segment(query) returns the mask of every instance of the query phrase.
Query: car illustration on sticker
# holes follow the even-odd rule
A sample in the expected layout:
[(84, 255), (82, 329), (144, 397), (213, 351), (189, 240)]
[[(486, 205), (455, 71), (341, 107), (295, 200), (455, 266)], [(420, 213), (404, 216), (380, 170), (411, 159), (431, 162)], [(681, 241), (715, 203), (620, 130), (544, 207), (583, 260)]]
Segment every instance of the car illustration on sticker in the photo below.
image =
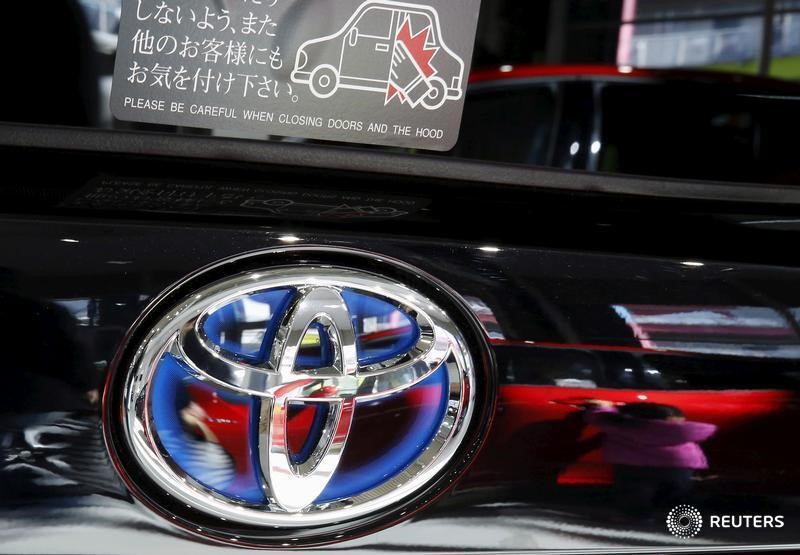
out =
[(292, 82), (308, 85), (315, 97), (323, 99), (332, 97), (340, 89), (348, 89), (379, 92), (385, 95), (385, 104), (397, 100), (414, 108), (421, 106), (429, 110), (438, 110), (449, 100), (459, 100), (463, 97), (464, 61), (444, 44), (438, 12), (430, 6), (380, 0), (370, 0), (361, 5), (345, 25), (335, 34), (307, 41), (298, 50)]

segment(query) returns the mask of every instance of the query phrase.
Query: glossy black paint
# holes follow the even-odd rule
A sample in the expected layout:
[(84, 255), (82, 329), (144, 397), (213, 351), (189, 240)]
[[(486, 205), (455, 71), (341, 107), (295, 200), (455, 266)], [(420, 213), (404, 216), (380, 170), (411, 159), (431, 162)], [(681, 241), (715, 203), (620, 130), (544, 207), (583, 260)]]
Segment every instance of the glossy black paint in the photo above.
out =
[[(449, 493), (405, 523), (359, 539), (345, 536), (319, 552), (589, 550), (605, 551), (796, 544), (800, 482), (793, 431), (800, 421), (797, 399), (800, 339), (797, 243), (800, 219), (794, 190), (603, 177), (378, 155), (374, 158), (353, 151), (231, 141), (168, 140), (164, 137), (19, 129), (25, 141), (52, 135), (55, 148), (0, 147), (5, 167), (0, 224), (0, 372), (0, 521), (0, 553), (215, 553), (241, 550), (210, 543), (167, 522), (136, 501), (116, 474), (102, 439), (100, 398), (109, 367), (131, 326), (155, 297), (199, 268), (248, 251), (306, 245), (354, 248), (398, 259), (430, 274), (464, 297), (485, 325), (497, 359), (498, 406), (492, 430), (470, 470)], [(708, 530), (689, 542), (668, 536), (662, 519), (630, 519), (615, 508), (613, 484), (598, 478), (596, 463), (573, 463), (597, 447), (597, 438), (582, 438), (581, 401), (598, 395), (629, 402), (641, 395), (663, 398), (719, 423), (722, 433), (705, 446), (712, 464), (690, 498), (704, 513), (783, 513), (788, 524), (782, 529)], [(669, 351), (647, 347), (613, 307), (642, 312), (642, 306), (756, 309), (756, 322), (737, 320), (725, 334), (682, 327)], [(135, 143), (182, 158), (122, 154)], [(729, 353), (749, 341), (757, 346), (754, 352)], [(621, 183), (638, 194), (609, 194)], [(64, 150), (66, 137), (73, 137), (77, 150)], [(674, 341), (675, 337), (656, 333), (653, 341)], [(199, 159), (215, 153), (228, 161)], [(654, 368), (661, 383), (647, 378)]]
[[(8, 214), (62, 216), (77, 218), (126, 218), (144, 221), (253, 227), (278, 225), (350, 232), (426, 238), (443, 237), (458, 242), (466, 240), (593, 252), (680, 258), (688, 257), (793, 266), (797, 259), (790, 249), (775, 248), (797, 235), (800, 189), (791, 187), (674, 181), (547, 170), (365, 152), (349, 149), (142, 134), (116, 134), (70, 129), (41, 129), (0, 125), (0, 135), (10, 146), (0, 146), (7, 170), (3, 191), (3, 210)], [(333, 206), (350, 202), (350, 197), (380, 199), (379, 206), (400, 199), (405, 215), (395, 218), (361, 220), (296, 213), (275, 213), (243, 206), (242, 190), (257, 198), (273, 198), (275, 188), (313, 197), (326, 194)], [(110, 194), (98, 196), (91, 194), (103, 185)], [(150, 194), (122, 194), (130, 188)]]
[[(496, 315), (504, 340), (494, 339), (501, 363), (498, 373), (507, 382), (510, 342), (540, 342), (532, 346), (561, 361), (585, 353), (600, 353), (605, 368), (615, 363), (601, 353), (635, 353), (641, 345), (608, 307), (619, 304), (768, 306), (782, 314), (783, 308), (800, 306), (799, 269), (734, 262), (720, 264), (703, 257), (704, 266), (681, 264), (688, 261), (518, 246), (539, 242), (531, 236), (516, 236), (515, 245), (453, 240), (459, 229), (443, 229), (443, 237), (400, 237), (396, 223), (385, 234), (382, 225), (363, 224), (350, 233), (340, 224), (276, 224), (265, 227), (229, 217), (205, 225), (193, 217), (170, 224), (171, 217), (129, 214), (125, 217), (79, 221), (63, 213), (59, 216), (7, 215), (0, 224), (0, 266), (3, 267), (2, 518), (9, 525), (1, 533), (0, 552), (141, 553), (145, 548), (155, 552), (219, 552), (229, 548), (215, 547), (166, 523), (133, 500), (117, 477), (101, 441), (99, 396), (109, 363), (128, 330), (150, 301), (174, 283), (207, 264), (252, 250), (310, 244), (359, 248), (414, 264), (467, 298), (478, 298)], [(451, 493), (408, 523), (323, 549), (352, 552), (413, 549), (464, 551), (591, 548), (615, 552), (622, 547), (666, 549), (688, 545), (667, 535), (660, 517), (657, 523), (632, 522), (613, 516), (602, 488), (563, 487), (535, 476), (525, 486), (496, 477), (481, 480), (480, 459)], [(797, 543), (797, 492), (790, 487), (770, 487), (763, 473), (751, 467), (740, 467), (755, 488), (739, 492), (723, 483), (702, 493), (702, 509), (784, 514), (789, 525), (780, 530), (713, 531), (691, 541), (690, 547)], [(772, 424), (786, 431), (766, 443), (775, 459), (794, 467), (796, 448), (790, 438), (798, 415), (784, 406)], [(797, 395), (793, 377), (800, 368), (794, 357), (770, 361), (776, 383), (764, 384), (768, 389), (779, 383), (790, 399)], [(727, 354), (670, 353), (703, 371), (724, 373)], [(530, 445), (501, 444), (511, 449), (505, 453), (493, 453), (524, 465)], [(86, 312), (70, 313), (66, 299), (86, 299)], [(505, 432), (495, 424), (488, 443)], [(784, 340), (790, 347), (800, 344), (797, 335)], [(361, 226), (382, 232), (367, 235)], [(709, 213), (710, 227), (720, 218)], [(741, 258), (756, 258), (750, 249)]]

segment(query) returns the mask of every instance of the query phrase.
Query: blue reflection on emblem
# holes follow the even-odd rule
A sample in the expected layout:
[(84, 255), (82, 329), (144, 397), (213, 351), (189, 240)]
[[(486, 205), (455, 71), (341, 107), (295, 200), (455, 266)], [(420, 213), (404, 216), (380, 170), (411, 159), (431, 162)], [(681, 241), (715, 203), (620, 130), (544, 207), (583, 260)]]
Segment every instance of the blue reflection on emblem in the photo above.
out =
[(151, 405), (153, 424), (163, 447), (174, 463), (188, 475), (206, 487), (224, 494), (234, 499), (255, 503), (263, 503), (265, 498), (258, 479), (256, 444), (252, 442), (254, 424), (258, 423), (259, 403), (256, 398), (235, 394), (212, 387), (191, 376), (184, 364), (166, 353), (158, 366), (152, 390)]
[[(250, 295), (234, 301), (209, 315), (204, 324), (204, 332), (211, 341), (226, 351), (239, 356), (251, 363), (258, 363), (266, 360), (280, 322), (280, 315), (285, 311), (295, 292), (293, 289), (279, 289)], [(279, 317), (274, 318), (276, 313)]]
[[(228, 392), (192, 377), (183, 363), (166, 354), (156, 370), (151, 398), (152, 422), (164, 450), (174, 464), (205, 487), (237, 500), (258, 504), (266, 503), (258, 460), (258, 442), (257, 427), (260, 404), (257, 398)], [(449, 391), (448, 371), (445, 364), (423, 381), (409, 389), (380, 400), (358, 403), (342, 463), (317, 502), (326, 502), (357, 495), (393, 478), (421, 455), (439, 429), (445, 416)], [(276, 332), (297, 294), (296, 289), (284, 288), (255, 293), (238, 299), (220, 308), (206, 318), (203, 331), (213, 344), (251, 364), (261, 364), (269, 359)], [(356, 332), (359, 365), (365, 366), (388, 361), (408, 353), (420, 339), (420, 330), (415, 320), (392, 304), (376, 297), (345, 289), (342, 293)], [(289, 454), (295, 464), (309, 459), (327, 417), (326, 407), (318, 405), (292, 407), (289, 413)], [(323, 326), (311, 325), (303, 340), (296, 364), (301, 370), (329, 365), (333, 355)]]

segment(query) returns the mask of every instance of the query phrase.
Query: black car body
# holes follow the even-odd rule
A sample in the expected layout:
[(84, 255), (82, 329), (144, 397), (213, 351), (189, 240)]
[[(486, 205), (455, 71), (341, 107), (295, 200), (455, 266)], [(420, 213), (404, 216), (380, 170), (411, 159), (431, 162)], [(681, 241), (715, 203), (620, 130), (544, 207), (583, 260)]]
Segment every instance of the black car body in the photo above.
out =
[[(412, 175), (388, 187), (380, 168), (402, 159), (385, 153), (363, 158), (361, 171), (327, 170), (334, 160), (319, 158), (299, 173), (293, 157), (316, 157), (317, 147), (252, 145), (258, 160), (217, 163), (199, 159), (205, 139), (168, 139), (174, 156), (130, 155), (131, 142), (156, 136), (120, 136), (111, 142), (96, 132), (47, 132), (6, 126), (6, 165), (26, 169), (5, 188), (3, 301), (7, 386), (3, 388), (3, 515), (5, 552), (139, 552), (145, 544), (157, 550), (221, 550), (188, 531), (173, 527), (132, 498), (105, 449), (101, 427), (101, 394), (114, 353), (145, 306), (165, 288), (198, 268), (244, 252), (307, 245), (354, 248), (401, 260), (432, 274), (468, 299), (493, 346), (499, 385), (494, 426), (470, 468), (446, 495), (404, 524), (334, 545), (348, 551), (394, 550), (513, 551), (542, 549), (668, 547), (677, 545), (657, 522), (629, 522), (607, 510), (610, 482), (585, 479), (599, 469), (581, 457), (594, 448), (581, 439), (580, 406), (587, 398), (657, 395), (699, 416), (723, 410), (717, 442), (707, 448), (712, 465), (697, 484), (692, 498), (706, 511), (782, 515), (789, 524), (794, 518), (791, 428), (795, 419), (796, 333), (793, 253), (763, 250), (762, 244), (792, 241), (795, 191), (770, 187), (737, 189), (745, 201), (714, 201), (715, 185), (594, 178), (567, 191), (558, 187), (563, 174), (521, 169), (508, 173), (518, 184), (498, 184), (466, 163), (419, 159)], [(687, 323), (644, 344), (633, 321), (621, 318), (619, 307), (659, 306), (663, 315), (709, 310), (719, 330)], [(305, 211), (277, 214), (239, 200), (283, 198), (294, 193), (331, 207), (399, 207), (406, 213), (353, 219)], [(691, 543), (697, 547), (795, 544), (793, 527), (707, 531)], [(318, 187), (321, 176), (341, 192), (323, 201)], [(472, 224), (500, 220), (529, 222), (525, 229)], [(645, 226), (672, 231), (640, 241)], [(521, 427), (520, 414), (540, 420), (535, 429)], [(213, 148), (242, 148), (242, 142), (214, 142)], [(580, 363), (595, 370), (580, 383)], [(68, 143), (80, 136), (82, 148), (70, 148)], [(724, 313), (744, 310), (736, 322)], [(378, 180), (386, 194), (373, 193)], [(624, 378), (626, 367), (640, 377)]]
[[(636, 553), (791, 550), (800, 545), (800, 490), (795, 429), (800, 419), (800, 263), (794, 245), (800, 233), (800, 197), (793, 154), (796, 86), (758, 81), (654, 73), (567, 68), (475, 76), (457, 159), (337, 146), (224, 138), (167, 127), (97, 129), (96, 82), (88, 74), (85, 42), (63, 44), (62, 104), (54, 103), (43, 80), (13, 88), (0, 122), (0, 200), (0, 554), (272, 553)], [(427, 403), (436, 407), (436, 430), (412, 445), (416, 457), (395, 472), (409, 481), (377, 480), (383, 505), (357, 514), (348, 512), (363, 492), (295, 506), (277, 501), (272, 482), (256, 480), (256, 502), (228, 489), (241, 462), (251, 477), (265, 478), (273, 452), (306, 467), (324, 440), (343, 450), (342, 414), (357, 410), (361, 393), (369, 410), (357, 425), (358, 456), (370, 462), (403, 443)], [(266, 292), (251, 285), (270, 278), (282, 283), (280, 325), (272, 329), (273, 313), (247, 319), (243, 301)], [(164, 406), (179, 440), (201, 445), (191, 461), (222, 475), (184, 473), (155, 412)], [(47, 37), (90, 34), (71, 1), (47, 22)], [(164, 360), (186, 363), (185, 389), (155, 385)], [(418, 379), (436, 348), (447, 368), (432, 388)], [(344, 294), (360, 290), (362, 306), (383, 306), (379, 319), (352, 315)], [(365, 341), (374, 352), (364, 381), (351, 381)], [(235, 326), (205, 327), (211, 317), (231, 307)], [(301, 410), (276, 392), (299, 381)], [(396, 403), (368, 405), (388, 389), (409, 395)], [(308, 437), (293, 448), (290, 427), (304, 421)], [(323, 290), (317, 313), (306, 299)], [(199, 351), (209, 369), (188, 364)], [(248, 359), (244, 336), (260, 348)], [(447, 453), (438, 467), (422, 457)], [(266, 526), (259, 509), (283, 524)], [(31, 4), (13, 4), (18, 13), (30, 14)], [(346, 516), (325, 520), (329, 508)]]

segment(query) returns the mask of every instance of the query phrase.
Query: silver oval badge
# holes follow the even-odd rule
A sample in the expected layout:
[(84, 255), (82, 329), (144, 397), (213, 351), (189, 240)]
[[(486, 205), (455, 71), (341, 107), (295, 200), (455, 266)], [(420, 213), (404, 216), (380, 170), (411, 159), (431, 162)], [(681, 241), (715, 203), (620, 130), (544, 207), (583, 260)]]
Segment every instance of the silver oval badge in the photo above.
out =
[(122, 370), (126, 372), (120, 397), (124, 442), (136, 464), (161, 491), (203, 517), (260, 528), (296, 530), (332, 525), (378, 514), (408, 499), (440, 477), (452, 462), (467, 434), (476, 406), (476, 366), (465, 335), (437, 302), (404, 283), (367, 271), (345, 267), (299, 265), (247, 270), (195, 289), (169, 305), (148, 328)]

